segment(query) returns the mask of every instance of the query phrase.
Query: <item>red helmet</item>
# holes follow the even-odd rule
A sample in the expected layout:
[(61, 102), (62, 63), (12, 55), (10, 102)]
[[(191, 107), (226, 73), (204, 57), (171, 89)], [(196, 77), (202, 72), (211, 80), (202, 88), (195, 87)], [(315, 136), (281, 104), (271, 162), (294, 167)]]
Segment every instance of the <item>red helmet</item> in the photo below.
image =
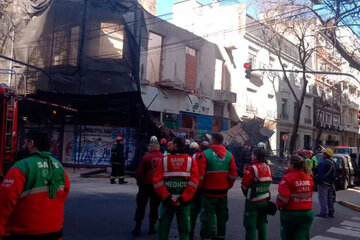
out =
[(162, 138), (160, 141), (161, 144), (166, 144), (166, 142), (167, 142), (165, 138)]
[(171, 146), (173, 143), (174, 142), (170, 141), (167, 143), (167, 146)]
[(122, 141), (124, 138), (121, 136), (117, 136), (116, 139), (116, 141)]
[(312, 156), (312, 152), (309, 150), (304, 150), (304, 153), (306, 157), (311, 158)]

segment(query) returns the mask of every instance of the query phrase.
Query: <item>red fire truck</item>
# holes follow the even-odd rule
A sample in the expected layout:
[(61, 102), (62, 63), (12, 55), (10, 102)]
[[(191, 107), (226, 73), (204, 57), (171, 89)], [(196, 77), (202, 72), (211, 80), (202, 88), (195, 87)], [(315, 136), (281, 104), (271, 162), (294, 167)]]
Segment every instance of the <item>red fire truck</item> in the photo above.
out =
[(18, 100), (14, 92), (7, 88), (6, 85), (0, 85), (0, 181), (9, 168), (11, 167), (13, 163), (16, 150), (17, 140), (17, 110)]
[(37, 104), (44, 104), (56, 108), (62, 109), (68, 111), (74, 112), (78, 112), (78, 110), (73, 108), (57, 104), (17, 95), (16, 93), (11, 90), (4, 84), (0, 84), (0, 182), (1, 182), (6, 173), (14, 163), (16, 151), (17, 151), (17, 145), (18, 137), (17, 139), (18, 121), (17, 123), (18, 115), (18, 101), (29, 101), (33, 102)]

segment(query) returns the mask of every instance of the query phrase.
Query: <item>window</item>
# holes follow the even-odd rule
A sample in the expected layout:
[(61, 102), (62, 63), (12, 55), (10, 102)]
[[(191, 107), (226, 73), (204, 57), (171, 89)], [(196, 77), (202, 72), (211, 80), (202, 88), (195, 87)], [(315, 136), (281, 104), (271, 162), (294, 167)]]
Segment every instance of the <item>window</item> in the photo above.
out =
[(214, 116), (221, 116), (222, 118), (224, 110), (224, 105), (222, 105), (224, 104), (214, 103)]
[(326, 113), (326, 124), (331, 125), (332, 123), (332, 114), (328, 113)]
[(222, 120), (220, 119), (213, 119), (212, 122), (212, 130), (213, 132), (217, 132), (221, 131)]
[(335, 126), (339, 126), (340, 122), (340, 117), (335, 115), (333, 117), (333, 125)]
[(195, 124), (194, 125), (195, 121), (195, 117), (187, 115), (182, 115), (182, 119), (181, 126), (182, 128), (186, 128), (193, 129)]
[(68, 39), (69, 39), (67, 34), (66, 31), (62, 31), (58, 32), (55, 32), (53, 36), (54, 36), (53, 43), (53, 47), (52, 45), (53, 51), (53, 65), (55, 66), (60, 65), (64, 65), (67, 63), (68, 57)]
[(79, 26), (76, 26), (71, 28), (70, 46), (70, 54), (69, 65), (74, 66), (76, 66), (78, 61), (78, 55), (79, 39)]
[(89, 34), (89, 45), (92, 46), (90, 52), (90, 57), (97, 59), (123, 59), (124, 33), (124, 26), (119, 24), (111, 23), (100, 23), (100, 33), (94, 29), (90, 29)]
[(295, 116), (298, 110), (298, 108), (296, 102), (294, 102), (294, 110), (293, 114), (294, 120), (295, 122)]
[(147, 64), (146, 79), (150, 81), (151, 82), (157, 82), (160, 80), (161, 70), (162, 50), (163, 41), (163, 37), (152, 32), (149, 32), (148, 51), (147, 60)]
[(248, 56), (248, 60), (246, 60), (250, 63), (251, 61), (251, 64), (253, 60), (254, 62), (256, 58), (256, 55), (251, 53), (249, 53)]
[(287, 99), (282, 99), (282, 103), (281, 110), (282, 115), (287, 115)]
[(311, 107), (309, 106), (305, 106), (305, 118), (307, 119), (311, 119)]
[(192, 91), (196, 91), (197, 70), (197, 52), (196, 50), (189, 47), (186, 47), (186, 58), (185, 77), (185, 87)]
[(318, 122), (323, 123), (324, 121), (324, 112), (323, 111), (319, 111), (318, 109), (317, 114), (317, 118)]
[(216, 59), (215, 68), (215, 78), (214, 89), (217, 90), (221, 90), (222, 88), (223, 71), (223, 61), (218, 59)]

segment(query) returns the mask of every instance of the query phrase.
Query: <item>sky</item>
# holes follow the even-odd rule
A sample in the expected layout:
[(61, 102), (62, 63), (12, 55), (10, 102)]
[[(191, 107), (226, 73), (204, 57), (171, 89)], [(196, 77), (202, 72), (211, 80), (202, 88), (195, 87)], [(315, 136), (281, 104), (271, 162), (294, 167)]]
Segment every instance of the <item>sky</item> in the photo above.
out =
[[(175, 2), (181, 1), (179, 0), (157, 0), (157, 15), (164, 19), (169, 20), (172, 18), (171, 14), (170, 14), (172, 11), (172, 4)], [(229, 2), (233, 2), (234, 3), (243, 1), (245, 0), (222, 0), (223, 3), (229, 4)], [(200, 2), (206, 4), (208, 4), (212, 2), (212, 0), (197, 0)]]

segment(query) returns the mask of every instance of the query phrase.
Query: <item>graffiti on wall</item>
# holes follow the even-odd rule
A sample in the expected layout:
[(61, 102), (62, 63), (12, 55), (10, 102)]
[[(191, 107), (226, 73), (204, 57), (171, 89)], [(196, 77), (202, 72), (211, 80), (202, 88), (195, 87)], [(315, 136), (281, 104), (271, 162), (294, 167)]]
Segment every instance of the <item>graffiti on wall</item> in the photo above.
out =
[[(75, 140), (72, 131), (65, 131), (64, 135), (63, 154), (63, 159), (65, 163), (72, 163), (88, 165), (109, 165), (111, 156), (111, 148), (116, 137), (122, 135), (125, 139), (124, 144), (124, 148), (126, 163), (126, 165), (130, 165), (134, 157), (135, 153), (137, 132), (136, 129), (130, 128), (101, 127), (98, 126), (82, 126), (80, 136), (78, 136), (76, 140), (77, 144), (80, 144), (80, 148), (77, 146), (74, 151), (73, 141)], [(80, 149), (80, 151), (76, 150)]]

